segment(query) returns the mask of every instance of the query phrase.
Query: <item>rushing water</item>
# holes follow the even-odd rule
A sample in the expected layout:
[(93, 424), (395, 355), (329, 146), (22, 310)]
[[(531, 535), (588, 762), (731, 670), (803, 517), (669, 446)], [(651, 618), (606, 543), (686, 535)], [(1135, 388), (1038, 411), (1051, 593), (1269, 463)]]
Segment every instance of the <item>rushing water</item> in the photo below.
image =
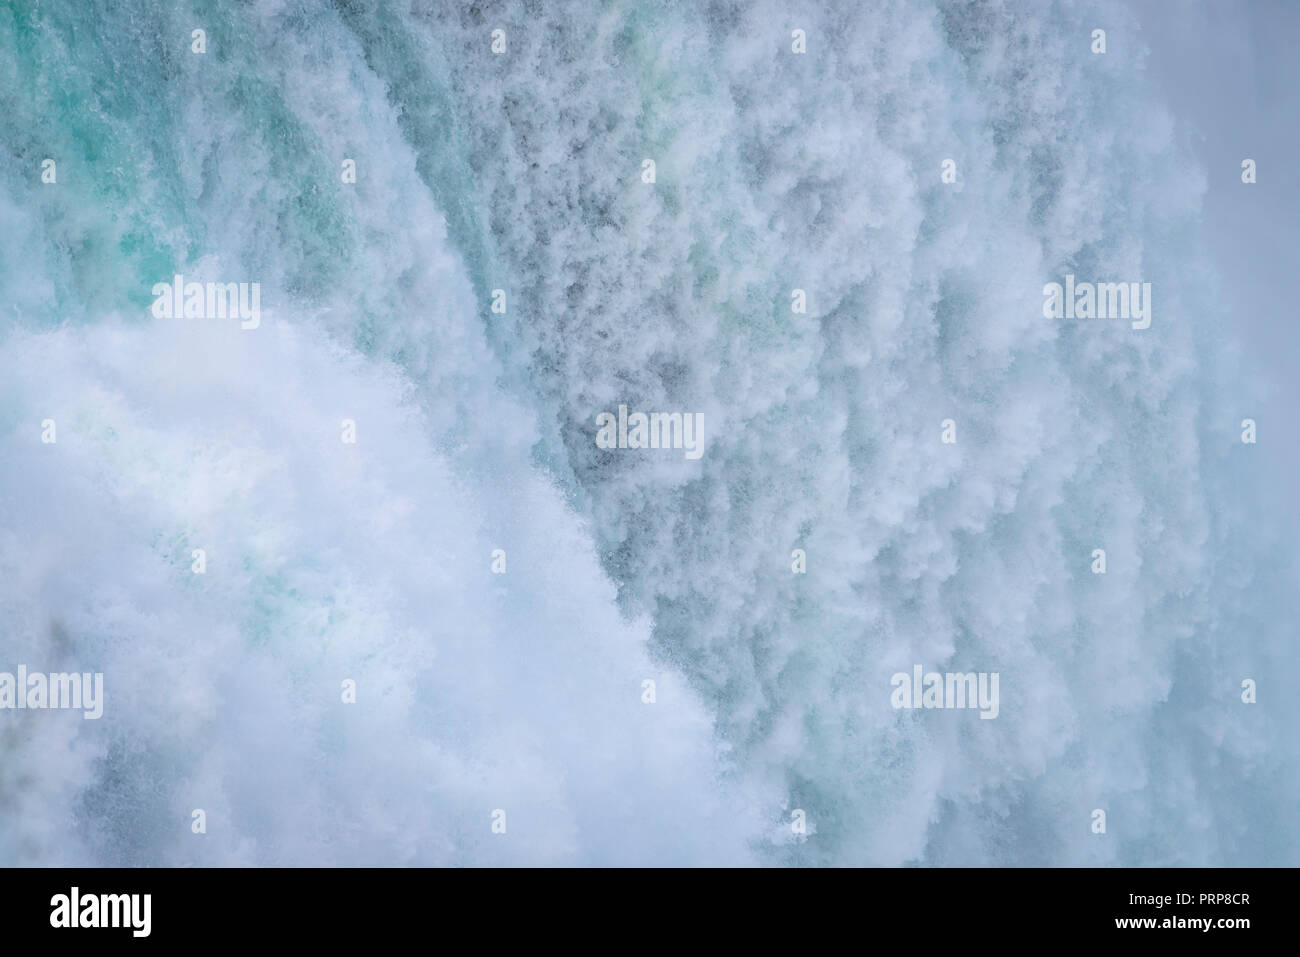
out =
[[(105, 673), (106, 714), (0, 711), (0, 863), (474, 863), (1195, 864), (1296, 863), (1294, 556), (1239, 434), (1254, 394), (1196, 233), (1205, 174), (1191, 164), (1143, 71), (1143, 39), (1125, 9), (1092, 3), (603, 3), (3, 2), (0, 24), (0, 666)], [(892, 709), (889, 677), (913, 668), (1000, 673), (1000, 715)], [(1041, 288), (1066, 276), (1153, 284), (1152, 322), (1044, 319)], [(702, 457), (596, 447), (596, 415), (619, 407), (703, 414)], [(153, 317), (154, 286), (178, 274), (204, 281), (261, 283), (261, 324)], [(1088, 52), (1096, 20), (1108, 25), (1108, 54)], [(1245, 677), (1262, 683), (1257, 706), (1240, 702)], [(1108, 812), (1107, 835), (1090, 832), (1094, 808)], [(809, 835), (791, 833), (791, 810), (805, 811)], [(791, 53), (793, 28), (806, 30), (808, 53)], [(1091, 573), (1094, 548), (1107, 550), (1107, 574)]]

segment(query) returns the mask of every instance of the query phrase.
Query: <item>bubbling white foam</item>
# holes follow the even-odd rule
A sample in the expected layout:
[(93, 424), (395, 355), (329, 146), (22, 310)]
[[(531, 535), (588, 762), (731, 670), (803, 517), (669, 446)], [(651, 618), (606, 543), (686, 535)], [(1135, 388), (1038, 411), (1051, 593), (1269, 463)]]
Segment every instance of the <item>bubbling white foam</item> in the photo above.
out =
[[(281, 323), (249, 334), (228, 327), (104, 322), (88, 328), (9, 338), (2, 348), (4, 408), (0, 585), (7, 657), (106, 674), (103, 719), (69, 722), (56, 713), (4, 714), (0, 855), (7, 863), (282, 864), (747, 862), (746, 840), (760, 827), (755, 804), (725, 784), (709, 719), (672, 670), (645, 657), (646, 624), (622, 621), (585, 530), (544, 474), (515, 463), (506, 499), (487, 498), (430, 449), (426, 425), (398, 369), (362, 360)], [(487, 517), (496, 510), (526, 517), (489, 533)], [(190, 833), (192, 810), (206, 812), (207, 834)], [(489, 571), (495, 547), (508, 555), (505, 575)], [(40, 442), (39, 422), (56, 420), (55, 443)], [(341, 419), (357, 423), (357, 443), (341, 442)], [(507, 834), (489, 830), (495, 809), (506, 810)], [(342, 682), (356, 681), (356, 704), (343, 704)], [(655, 680), (656, 701), (641, 703), (645, 679)], [(205, 551), (205, 573), (192, 572), (194, 549)], [(83, 823), (71, 835), (59, 823), (74, 817)]]

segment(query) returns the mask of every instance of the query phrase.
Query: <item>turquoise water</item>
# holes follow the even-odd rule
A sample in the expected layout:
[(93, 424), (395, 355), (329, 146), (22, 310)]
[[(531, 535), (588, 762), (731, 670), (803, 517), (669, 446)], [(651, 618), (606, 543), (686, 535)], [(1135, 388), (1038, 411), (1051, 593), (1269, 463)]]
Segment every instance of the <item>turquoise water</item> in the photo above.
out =
[[(1238, 436), (1255, 396), (1196, 236), (1205, 172), (1192, 166), (1143, 75), (1140, 36), (1122, 7), (1105, 7), (1111, 52), (1088, 53), (1096, 5), (875, 3), (825, 10), (769, 4), (375, 5), (4, 2), (0, 20), (0, 664), (105, 672), (106, 716), (0, 713), (0, 860), (9, 863), (311, 863), (1198, 864), (1295, 863), (1294, 656), (1288, 656), (1294, 551), (1268, 519), (1275, 503)], [(1152, 328), (1044, 320), (1041, 287), (1070, 273), (1154, 285)], [(619, 407), (704, 413), (706, 450), (700, 461), (596, 448), (595, 415)], [(889, 677), (918, 663), (940, 671), (1000, 671), (1000, 717), (892, 710)], [(262, 324), (152, 318), (152, 287), (178, 273), (200, 281), (261, 283)], [(1256, 707), (1239, 702), (1244, 677), (1270, 680)], [(1107, 809), (1107, 836), (1089, 832), (1092, 809)], [(806, 30), (809, 53), (790, 53), (792, 28)], [(792, 549), (807, 551), (807, 574), (791, 575)], [(790, 312), (791, 289), (806, 290), (808, 313)], [(791, 810), (805, 810), (810, 834), (791, 832)], [(1107, 549), (1107, 575), (1089, 571), (1096, 547)], [(190, 832), (193, 809), (207, 811), (208, 834)], [(340, 703), (343, 680), (357, 681), (357, 704)]]

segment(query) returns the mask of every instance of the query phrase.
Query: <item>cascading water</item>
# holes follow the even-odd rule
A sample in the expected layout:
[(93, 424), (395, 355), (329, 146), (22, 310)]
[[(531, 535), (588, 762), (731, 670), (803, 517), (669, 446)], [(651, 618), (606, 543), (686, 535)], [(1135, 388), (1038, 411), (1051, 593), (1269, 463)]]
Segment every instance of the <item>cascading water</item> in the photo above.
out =
[[(1184, 157), (1132, 40), (1122, 55), (1088, 55), (1097, 4), (723, 3), (460, 4), (13, 2), (0, 8), (0, 665), (105, 673), (105, 714), (0, 712), (0, 862), (16, 864), (780, 864), (1294, 864), (1295, 703), (1242, 708), (1240, 678), (1297, 679), (1287, 628), (1295, 566), (1237, 436), (1251, 378), (1234, 363), (1195, 228), (1204, 175)], [(998, 719), (892, 708), (890, 677), (913, 667), (1001, 674)], [(1041, 289), (1067, 276), (1152, 283), (1152, 322), (1045, 319)], [(701, 457), (598, 447), (596, 416), (620, 407), (701, 415)], [(153, 288), (174, 277), (261, 284), (261, 323), (153, 317)], [(1114, 45), (1139, 34), (1123, 7), (1102, 4)], [(1095, 807), (1110, 812), (1109, 841), (1088, 831)], [(804, 30), (810, 53), (791, 54), (791, 29)]]

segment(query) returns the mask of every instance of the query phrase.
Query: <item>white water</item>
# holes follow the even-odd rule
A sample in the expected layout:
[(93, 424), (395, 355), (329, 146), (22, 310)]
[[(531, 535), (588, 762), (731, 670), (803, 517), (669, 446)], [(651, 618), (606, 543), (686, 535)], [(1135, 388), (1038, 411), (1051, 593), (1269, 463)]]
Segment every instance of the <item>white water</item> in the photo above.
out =
[[(0, 23), (5, 65), (2, 276), (12, 321), (0, 345), (0, 663), (105, 671), (109, 710), (101, 723), (70, 715), (0, 715), (0, 860), (18, 863), (552, 863), (557, 862), (1294, 863), (1294, 665), (1288, 646), (1292, 548), (1275, 540), (1236, 430), (1253, 401), (1194, 237), (1204, 172), (1187, 167), (1168, 118), (1144, 86), (1137, 29), (1119, 7), (878, 4), (790, 13), (781, 5), (503, 7), (486, 20), (427, 4), (376, 18), (306, 2), (258, 5), (256, 12), (133, 4), (101, 18), (71, 6)], [(264, 328), (251, 332), (151, 320), (146, 291), (172, 275), (263, 282)], [(699, 464), (596, 449), (594, 415), (618, 406), (704, 412), (709, 447)], [(1044, 321), (1039, 290), (1068, 272), (1155, 285), (1153, 328)], [(1002, 672), (999, 719), (890, 709), (889, 675), (912, 666)], [(1270, 677), (1271, 691), (1252, 711), (1237, 699), (1241, 677)], [(1092, 58), (1085, 40), (1098, 15), (1109, 25), (1110, 53)], [(806, 809), (814, 836), (790, 841), (787, 809)], [(33, 173), (44, 154), (61, 158), (57, 191)], [(183, 39), (206, 22), (212, 52), (193, 57)], [(788, 55), (791, 25), (808, 30), (810, 55)], [(492, 58), (486, 35), (500, 22), (510, 55)], [(939, 184), (939, 162), (958, 157), (960, 185)], [(209, 573), (189, 575), (190, 548), (208, 549)], [(486, 311), (494, 287), (509, 290), (508, 316)], [(789, 314), (794, 287), (809, 291), (809, 316)], [(1110, 815), (1106, 840), (1087, 829), (1095, 807)], [(358, 421), (358, 445), (339, 443), (339, 419)], [(789, 574), (793, 547), (808, 550), (808, 576)], [(1087, 571), (1093, 547), (1109, 552), (1105, 578)], [(358, 705), (338, 703), (345, 677), (360, 682)], [(356, 187), (338, 182), (341, 158), (357, 160)], [(191, 835), (189, 812), (207, 809), (209, 834)], [(58, 421), (58, 444), (39, 444), (41, 419)], [(492, 809), (507, 809), (508, 835), (489, 833)], [(958, 420), (957, 446), (937, 442), (946, 417)], [(654, 188), (638, 180), (644, 156), (659, 163)], [(639, 702), (643, 677), (659, 681), (656, 705)], [(505, 577), (487, 571), (495, 547), (509, 554)]]

